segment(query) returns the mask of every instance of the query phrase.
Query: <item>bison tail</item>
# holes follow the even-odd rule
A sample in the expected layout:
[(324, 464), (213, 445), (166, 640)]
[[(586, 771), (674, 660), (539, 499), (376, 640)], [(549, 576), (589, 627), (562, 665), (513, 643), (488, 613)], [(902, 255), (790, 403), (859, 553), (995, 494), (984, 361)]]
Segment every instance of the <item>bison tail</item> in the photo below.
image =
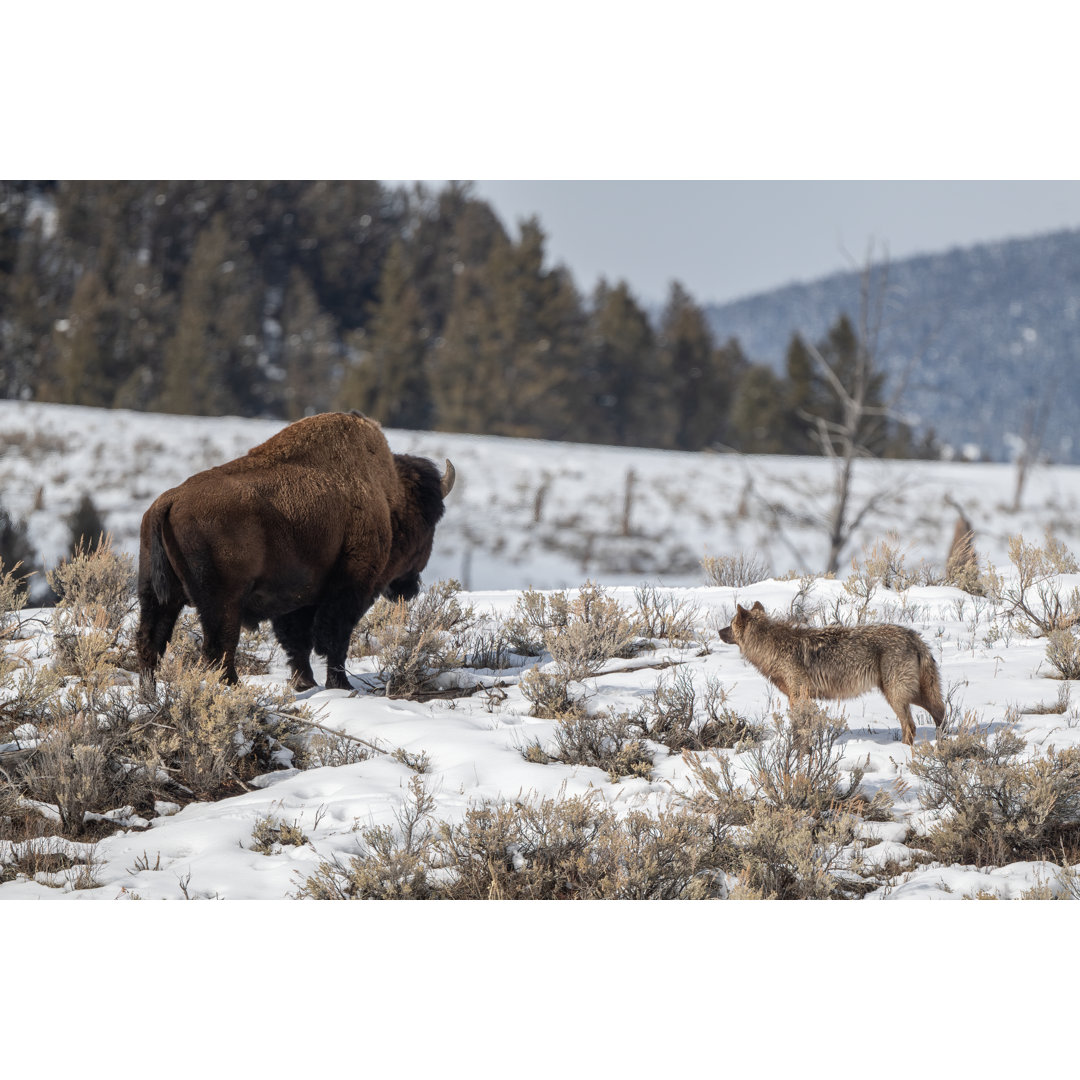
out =
[(172, 585), (175, 574), (169, 561), (162, 534), (168, 512), (167, 509), (151, 530), (150, 543), (151, 585), (155, 596), (160, 604), (167, 604), (172, 593)]

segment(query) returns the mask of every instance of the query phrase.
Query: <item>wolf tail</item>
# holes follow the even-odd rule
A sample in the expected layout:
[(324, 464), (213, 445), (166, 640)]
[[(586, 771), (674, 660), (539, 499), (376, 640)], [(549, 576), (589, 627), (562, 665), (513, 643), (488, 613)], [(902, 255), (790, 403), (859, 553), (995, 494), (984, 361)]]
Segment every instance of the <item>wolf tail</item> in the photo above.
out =
[(942, 695), (939, 668), (927, 645), (920, 638), (919, 647), (919, 691), (921, 700), (917, 703), (931, 715), (937, 728), (941, 728), (945, 715), (945, 706)]

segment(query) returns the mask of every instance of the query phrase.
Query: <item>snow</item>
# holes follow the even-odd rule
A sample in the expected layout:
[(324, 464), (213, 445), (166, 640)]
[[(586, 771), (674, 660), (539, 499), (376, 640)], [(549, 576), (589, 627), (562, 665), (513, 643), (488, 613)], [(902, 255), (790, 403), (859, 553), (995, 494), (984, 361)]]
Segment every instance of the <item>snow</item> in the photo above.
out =
[[(786, 613), (801, 585), (798, 578), (774, 578), (740, 589), (703, 586), (701, 570), (677, 565), (680, 552), (758, 552), (777, 574), (821, 566), (825, 542), (807, 522), (829, 484), (827, 462), (789, 458), (740, 458), (388, 431), (392, 449), (453, 460), (459, 475), (425, 580), (461, 575), (464, 560), (470, 587), (464, 599), (483, 615), (507, 616), (524, 586), (577, 588), (593, 576), (626, 608), (635, 608), (634, 583), (661, 579), (665, 592), (698, 609), (696, 622), (710, 649), (662, 647), (628, 661), (611, 661), (586, 687), (593, 707), (631, 708), (656, 686), (663, 664), (675, 659), (700, 688), (713, 678), (727, 688), (731, 707), (752, 719), (764, 719), (783, 699), (711, 629), (728, 622), (737, 602)], [(121, 806), (110, 813), (123, 827), (96, 845), (98, 889), (75, 890), (58, 878), (0, 884), (0, 899), (62, 901), (203, 898), (275, 900), (291, 897), (321, 861), (358, 852), (357, 828), (395, 824), (415, 772), (387, 751), (350, 765), (266, 773), (243, 795), (212, 803), (162, 804), (148, 823)], [(617, 808), (661, 808), (691, 785), (687, 763), (658, 745), (651, 777), (611, 781), (602, 769), (526, 762), (521, 748), (535, 740), (549, 744), (555, 721), (534, 718), (519, 686), (523, 667), (459, 677), (502, 687), (506, 699), (494, 703), (486, 694), (420, 703), (374, 696), (363, 689), (373, 661), (350, 662), (356, 692), (315, 689), (301, 696), (326, 727), (386, 749), (426, 755), (430, 764), (422, 779), (442, 820), (459, 820), (477, 801), (596, 793)], [(5, 506), (29, 521), (33, 540), (51, 561), (67, 543), (64, 517), (89, 490), (121, 548), (135, 553), (139, 516), (155, 495), (199, 469), (237, 455), (281, 427), (280, 422), (161, 416), (0, 401), (5, 450), (0, 460)], [(1045, 661), (1045, 641), (1016, 634), (992, 641), (979, 602), (955, 589), (922, 585), (902, 594), (879, 588), (870, 609), (885, 618), (906, 607), (940, 663), (944, 688), (985, 724), (1000, 724), (1011, 711), (1032, 752), (1080, 745), (1079, 698), (1062, 714), (1030, 712), (1056, 700), (1061, 683)], [(887, 512), (867, 519), (865, 543), (894, 530), (910, 544), (909, 561), (943, 562), (955, 515), (943, 495), (962, 503), (976, 527), (976, 546), (1005, 572), (1008, 535), (1022, 530), (1035, 540), (1050, 526), (1068, 543), (1080, 496), (1080, 468), (1033, 469), (1021, 513), (1008, 515), (1014, 472), (1006, 466), (899, 462), (859, 468), (862, 492), (881, 482), (904, 485)], [(863, 766), (865, 791), (895, 790), (894, 822), (861, 825), (862, 858), (905, 868), (868, 900), (949, 900), (992, 895), (1008, 900), (1055, 880), (1053, 868), (1037, 861), (987, 868), (914, 864), (908, 841), (927, 818), (893, 712), (877, 693), (837, 706), (846, 718), (842, 766)], [(267, 815), (298, 825), (310, 842), (262, 854), (252, 849), (253, 826)], [(815, 581), (810, 597), (829, 606), (851, 602), (840, 579)], [(618, 527), (628, 471), (634, 472), (631, 537), (622, 536)], [(749, 481), (758, 497), (744, 517), (732, 512)], [(279, 652), (269, 672), (254, 679), (278, 685), (287, 674)], [(916, 708), (919, 741), (936, 737), (930, 718)], [(675, 559), (675, 570), (647, 560), (650, 545)], [(39, 637), (27, 655), (48, 656), (44, 629)], [(535, 523), (536, 492), (547, 476), (548, 488)], [(620, 553), (645, 569), (617, 568)], [(738, 776), (747, 774), (739, 754), (730, 753)], [(1080, 577), (1066, 575), (1058, 585), (1068, 592)]]

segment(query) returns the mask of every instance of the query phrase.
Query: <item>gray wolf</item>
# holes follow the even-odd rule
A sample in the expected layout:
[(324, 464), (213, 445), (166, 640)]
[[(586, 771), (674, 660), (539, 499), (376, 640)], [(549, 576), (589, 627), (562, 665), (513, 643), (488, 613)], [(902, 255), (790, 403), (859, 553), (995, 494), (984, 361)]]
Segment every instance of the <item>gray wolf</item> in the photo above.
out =
[(226, 681), (236, 682), (235, 655), (241, 628), (268, 619), (291, 664), (293, 686), (303, 691), (316, 685), (309, 660), (313, 649), (327, 659), (326, 687), (350, 689), (344, 665), (354, 625), (379, 595), (411, 600), (420, 590), (420, 573), (430, 556), (435, 528), (455, 479), (449, 460), (443, 475), (428, 459), (392, 453), (377, 422), (354, 412), (319, 414), (293, 423), (240, 458), (199, 473), (159, 496), (142, 518), (138, 575), (140, 615), (137, 643), (141, 685), (147, 690), (185, 602), (196, 607), (203, 630), (205, 660), (221, 666)]
[(793, 702), (801, 698), (838, 700), (856, 697), (874, 689), (880, 690), (900, 720), (905, 745), (913, 745), (916, 730), (910, 708), (911, 704), (928, 711), (939, 731), (945, 716), (939, 670), (926, 643), (915, 630), (891, 624), (874, 624), (855, 627), (835, 626), (820, 628), (798, 627), (769, 617), (759, 601), (749, 610), (740, 605), (730, 625), (720, 630), (721, 641), (739, 646), (742, 656)]

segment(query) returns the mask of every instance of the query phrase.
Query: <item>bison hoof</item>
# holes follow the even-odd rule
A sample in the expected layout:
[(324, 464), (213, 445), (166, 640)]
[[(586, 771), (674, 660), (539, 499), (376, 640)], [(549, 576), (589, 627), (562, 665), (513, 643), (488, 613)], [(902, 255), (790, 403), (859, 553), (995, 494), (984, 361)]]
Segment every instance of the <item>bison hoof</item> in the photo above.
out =
[(328, 670), (325, 685), (327, 689), (334, 689), (351, 690), (352, 686), (344, 672), (335, 670)]
[(289, 680), (289, 684), (294, 691), (298, 692), (303, 692), (311, 689), (317, 685), (312, 675), (298, 672), (293, 674)]

